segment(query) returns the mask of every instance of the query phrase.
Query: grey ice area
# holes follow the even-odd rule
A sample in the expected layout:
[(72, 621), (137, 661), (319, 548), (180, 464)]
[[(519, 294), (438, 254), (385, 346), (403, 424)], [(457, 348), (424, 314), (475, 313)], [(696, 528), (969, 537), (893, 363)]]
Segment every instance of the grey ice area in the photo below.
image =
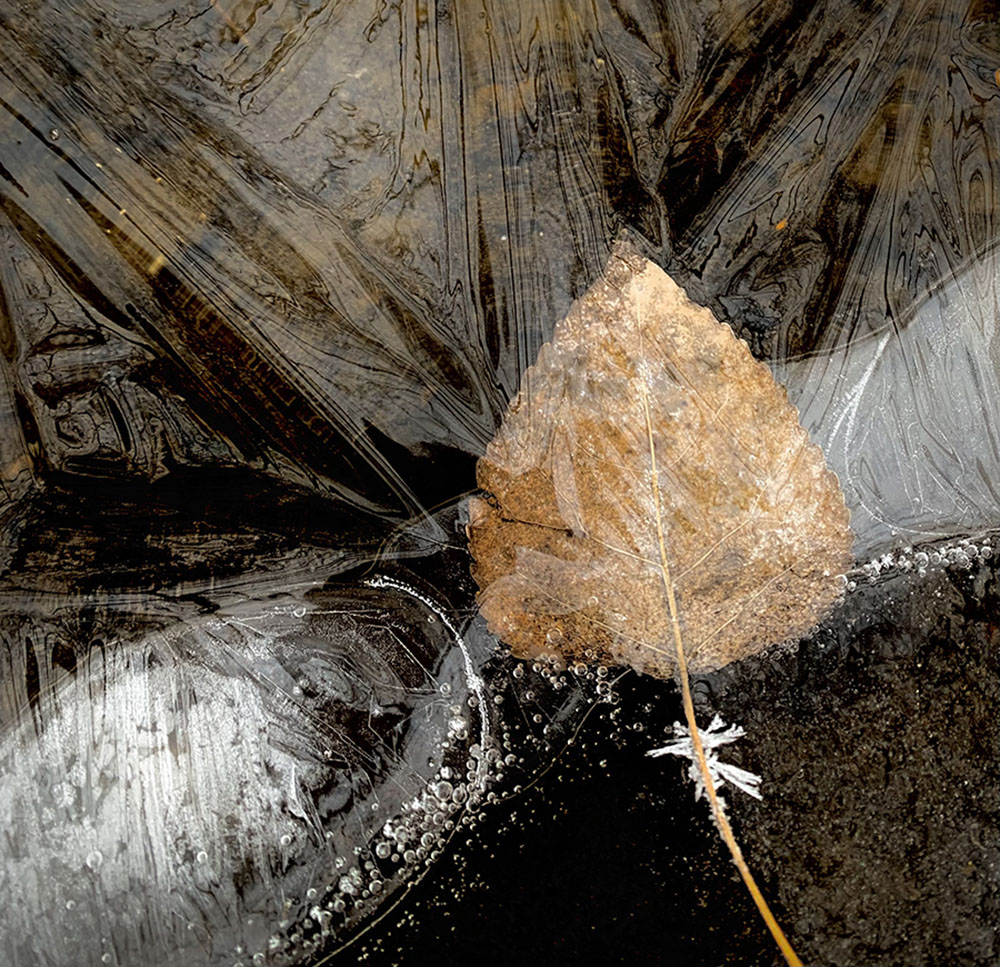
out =
[(1000, 442), (993, 417), (1000, 409), (1000, 250), (994, 248), (961, 269), (917, 307), (912, 316), (863, 339), (847, 340), (830, 351), (777, 365), (776, 377), (784, 383), (814, 441), (821, 446), (842, 484), (857, 538), (854, 551), (858, 559), (897, 545), (995, 529), (1000, 521)]
[[(274, 945), (278, 923), (310, 916), (318, 928), (334, 917), (329, 901), (375, 891), (378, 874), (363, 864), (371, 839), (425, 790), (441, 764), (443, 738), (454, 725), (453, 705), (468, 698), (470, 657), (417, 601), (409, 618), (430, 629), (405, 641), (393, 632), (388, 619), (356, 620), (373, 612), (373, 600), (352, 602), (334, 595), (307, 603), (277, 595), (93, 647), (73, 673), (50, 672), (41, 644), (61, 634), (42, 607), (34, 615), (7, 616), (0, 632), (0, 711), (13, 719), (0, 744), (0, 895), (0, 963), (6, 967), (180, 967), (259, 962)], [(10, 667), (20, 668), (40, 648), (41, 689), (34, 698), (15, 693)]]

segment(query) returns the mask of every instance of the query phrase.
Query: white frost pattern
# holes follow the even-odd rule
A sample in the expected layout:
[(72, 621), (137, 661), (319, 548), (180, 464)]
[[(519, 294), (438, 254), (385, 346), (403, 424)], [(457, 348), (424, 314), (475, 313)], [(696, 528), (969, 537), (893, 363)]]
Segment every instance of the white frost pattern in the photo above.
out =
[[(710, 775), (716, 786), (720, 787), (727, 782), (758, 800), (762, 799), (759, 789), (761, 777), (749, 771), (728, 763), (722, 762), (715, 750), (744, 736), (744, 729), (739, 725), (726, 726), (720, 716), (716, 715), (707, 730), (698, 730), (704, 750)], [(705, 794), (704, 782), (693, 747), (689, 729), (680, 723), (674, 722), (674, 732), (677, 737), (664, 746), (647, 752), (648, 756), (656, 757), (674, 755), (690, 759), (689, 775), (695, 783), (697, 800)]]

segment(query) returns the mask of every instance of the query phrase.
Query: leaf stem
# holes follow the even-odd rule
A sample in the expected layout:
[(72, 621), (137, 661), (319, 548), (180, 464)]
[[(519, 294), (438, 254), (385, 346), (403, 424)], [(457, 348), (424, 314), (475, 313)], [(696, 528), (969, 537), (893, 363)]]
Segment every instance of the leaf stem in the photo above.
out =
[(694, 710), (686, 658), (679, 622), (677, 605), (666, 550), (666, 540), (663, 526), (655, 448), (646, 383), (640, 380), (643, 407), (651, 464), (651, 482), (653, 490), (661, 574), (668, 604), (676, 655), (678, 676), (681, 682), (683, 707), (698, 765), (716, 823), (749, 892), (789, 967), (802, 967), (802, 963), (778, 923), (749, 870), (718, 797), (708, 766)]

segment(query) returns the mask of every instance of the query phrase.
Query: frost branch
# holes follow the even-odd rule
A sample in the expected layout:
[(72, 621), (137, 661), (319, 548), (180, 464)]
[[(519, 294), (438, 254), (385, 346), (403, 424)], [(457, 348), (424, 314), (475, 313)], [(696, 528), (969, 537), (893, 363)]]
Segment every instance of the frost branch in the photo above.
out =
[[(742, 768), (720, 760), (716, 749), (739, 739), (745, 734), (743, 728), (737, 725), (726, 726), (720, 716), (716, 715), (707, 730), (699, 730), (711, 778), (717, 787), (728, 783), (758, 800), (762, 799), (759, 789), (761, 777)], [(690, 759), (689, 775), (695, 783), (696, 800), (705, 794), (704, 779), (699, 769), (689, 729), (680, 723), (674, 722), (674, 732), (677, 737), (664, 746), (647, 752), (649, 756), (656, 757), (674, 755)]]

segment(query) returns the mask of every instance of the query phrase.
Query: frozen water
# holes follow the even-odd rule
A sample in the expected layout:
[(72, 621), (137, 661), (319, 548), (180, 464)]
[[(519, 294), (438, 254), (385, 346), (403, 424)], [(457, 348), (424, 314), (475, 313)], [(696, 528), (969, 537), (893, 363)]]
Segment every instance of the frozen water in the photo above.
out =
[[(448, 552), (422, 556), (422, 576), (380, 571), (332, 585), (316, 574), (244, 576), (169, 600), (134, 594), (5, 594), (0, 655), (0, 819), (8, 833), (0, 844), (0, 887), (9, 901), (0, 920), (0, 941), (17, 966), (98, 964), (109, 951), (115, 964), (191, 966), (234, 963), (241, 951), (291, 965), (345, 942), (406, 883), (419, 878), (465, 820), (545, 764), (595, 698), (593, 692), (548, 666), (518, 679), (481, 622), (439, 604), (425, 579)], [(405, 557), (426, 542), (427, 527), (399, 538), (385, 554)], [(453, 509), (431, 533), (458, 527)], [(514, 718), (534, 708), (538, 726)]]
[[(992, 546), (949, 539), (1000, 525), (997, 377), (999, 65), (994, 13), (988, 3), (823, 4), (536, 0), (383, 4), (366, 0), (0, 1), (0, 804), (8, 833), (0, 847), (0, 877), (11, 900), (0, 913), (0, 940), (16, 965), (308, 963), (318, 940), (334, 949), (388, 906), (438, 851), (439, 831), (538, 771), (595, 700), (614, 701), (614, 671), (511, 666), (475, 621), (460, 528), (425, 515), (474, 487), (474, 463), (554, 324), (602, 270), (613, 239), (625, 228), (699, 301), (712, 306), (775, 370), (844, 483), (865, 567), (848, 584), (989, 558)], [(425, 521), (362, 574), (399, 523)]]
[[(361, 911), (334, 916), (332, 905), (341, 895), (368, 897), (414, 871), (399, 862), (373, 865), (370, 851), (388, 823), (394, 824), (399, 845), (406, 823), (438, 849), (461, 816), (453, 791), (460, 786), (466, 799), (482, 795), (486, 773), (466, 775), (470, 746), (490, 747), (487, 717), (475, 710), (489, 705), (464, 642), (435, 619), (437, 614), (397, 582), (378, 590), (288, 592), (270, 582), (242, 590), (242, 603), (159, 627), (133, 605), (124, 615), (114, 602), (41, 599), (34, 613), (7, 614), (4, 621), (3, 774), (0, 780), (0, 817), (8, 834), (0, 847), (0, 885), (8, 899), (0, 926), (0, 940), (17, 965), (97, 963), (110, 946), (117, 962), (131, 964), (229, 963), (238, 948), (264, 952), (282, 922), (300, 924), (313, 897), (323, 910), (316, 934), (343, 930)], [(84, 612), (104, 630), (71, 671), (53, 664), (53, 651)], [(430, 788), (443, 800), (439, 816), (406, 817)], [(462, 780), (444, 798), (442, 772), (450, 769)], [(33, 681), (22, 670), (33, 662), (39, 678)], [(464, 726), (456, 732), (451, 721), (461, 712)]]
[(860, 557), (886, 546), (996, 528), (1000, 506), (1000, 444), (994, 418), (1000, 403), (1000, 249), (993, 247), (959, 268), (905, 318), (861, 339), (841, 338), (832, 350), (784, 363), (778, 370), (805, 423), (841, 479), (857, 537), (856, 550)]

